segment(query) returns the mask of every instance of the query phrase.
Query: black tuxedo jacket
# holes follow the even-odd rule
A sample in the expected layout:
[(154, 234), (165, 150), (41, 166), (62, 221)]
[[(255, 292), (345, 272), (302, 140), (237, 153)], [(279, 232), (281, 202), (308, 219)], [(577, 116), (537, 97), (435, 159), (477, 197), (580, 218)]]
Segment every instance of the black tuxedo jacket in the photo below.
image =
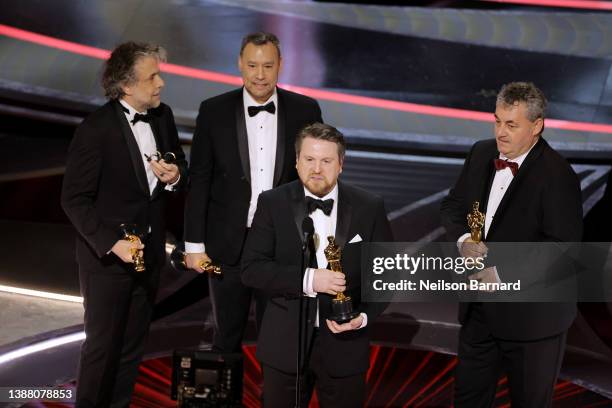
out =
[[(216, 262), (232, 265), (238, 263), (244, 241), (251, 193), (248, 139), (243, 103), (243, 88), (235, 90), (203, 101), (200, 108), (192, 144), (190, 166), (190, 181), (185, 210), (185, 242), (205, 242), (207, 254)], [(316, 122), (322, 122), (321, 113), (318, 103), (313, 99), (277, 88), (278, 100), (277, 114), (277, 142), (273, 186), (277, 186), (296, 179), (294, 142), (297, 134), (304, 126)]]
[[(145, 242), (145, 260), (150, 266), (163, 264), (165, 253), (164, 197), (166, 193), (165, 185), (159, 182), (151, 196), (141, 154), (121, 105), (118, 101), (110, 101), (94, 112), (78, 126), (70, 146), (62, 190), (62, 207), (78, 232), (77, 245), (77, 260), (82, 267), (118, 272), (132, 267), (109, 252), (116, 241), (122, 237), (118, 226), (123, 223), (135, 223), (141, 232), (150, 231)], [(180, 145), (172, 111), (167, 105), (162, 104), (157, 108), (148, 111), (153, 116), (150, 123), (159, 152), (174, 152), (181, 175), (181, 183), (186, 180), (186, 162)]]
[[(485, 242), (580, 242), (582, 234), (582, 206), (579, 180), (566, 160), (550, 147), (546, 141), (541, 137), (525, 159), (500, 203), (486, 237)], [(469, 232), (466, 218), (474, 201), (480, 201), (480, 211), (486, 211), (489, 194), (495, 173), (493, 161), (499, 154), (494, 139), (475, 143), (468, 155), (456, 185), (441, 204), (442, 221), (450, 241), (455, 242), (463, 234)], [(567, 329), (574, 319), (576, 310), (575, 303), (482, 303), (487, 323), (495, 336), (510, 340), (531, 340), (559, 334)], [(460, 307), (459, 320), (463, 324), (469, 316), (469, 304), (462, 303)], [(512, 268), (500, 271), (500, 280), (513, 281)]]
[[(247, 285), (267, 292), (269, 298), (258, 339), (257, 356), (261, 362), (286, 372), (295, 372), (298, 331), (299, 300), (302, 290), (303, 269), (301, 271), (302, 223), (306, 215), (303, 184), (298, 180), (261, 194), (251, 231), (248, 236), (244, 251), (242, 280)], [(393, 239), (382, 199), (352, 186), (339, 182), (337, 219), (335, 236), (337, 244), (342, 248), (342, 266), (347, 279), (347, 295), (352, 297), (354, 309), (367, 314), (369, 323), (364, 329), (338, 334), (332, 334), (324, 321), (331, 313), (332, 296), (318, 293), (320, 320), (320, 341), (330, 358), (325, 362), (329, 375), (342, 377), (365, 371), (369, 364), (369, 330), (377, 316), (384, 310), (387, 304), (361, 302), (361, 243), (349, 243), (358, 233), (364, 242), (388, 242)], [(315, 298), (306, 298), (306, 339), (312, 335), (316, 309)], [(322, 245), (328, 242), (322, 237)]]

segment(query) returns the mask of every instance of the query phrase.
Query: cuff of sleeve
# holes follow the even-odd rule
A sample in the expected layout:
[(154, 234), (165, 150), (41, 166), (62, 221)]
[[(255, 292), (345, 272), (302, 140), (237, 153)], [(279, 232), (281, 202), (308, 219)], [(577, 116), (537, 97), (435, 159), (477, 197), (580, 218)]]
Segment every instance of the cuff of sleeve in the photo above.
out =
[(314, 270), (313, 268), (307, 268), (304, 274), (303, 283), (303, 293), (305, 296), (312, 297), (316, 297), (316, 293), (313, 288)]
[(367, 326), (368, 321), (367, 314), (365, 313), (360, 313), (360, 314), (363, 318), (363, 320), (361, 326), (358, 328), (361, 329)]
[(166, 190), (168, 187), (172, 189), (177, 185), (180, 180), (181, 182), (181, 173), (179, 173), (179, 175), (174, 182), (175, 183), (166, 184)]
[(181, 178), (180, 172), (179, 175), (175, 182), (170, 184), (166, 184), (165, 189), (165, 190), (172, 191), (176, 188), (175, 187), (179, 182)]
[(117, 241), (123, 239), (117, 233), (109, 229), (105, 228), (100, 231), (99, 236), (94, 237), (90, 242), (92, 246), (95, 250), (99, 258), (101, 258), (111, 253), (113, 247), (117, 242)]
[(470, 233), (466, 233), (459, 237), (459, 238), (457, 241), (457, 246), (458, 250), (461, 250), (461, 247), (464, 241), (470, 237), (471, 235)]
[(500, 283), (502, 282), (498, 273), (497, 267), (495, 266), (493, 266), (493, 271), (494, 269), (496, 283)]
[(112, 252), (112, 250), (114, 246), (118, 241), (116, 241), (108, 250), (105, 254), (106, 255), (110, 255)]
[(205, 244), (203, 243), (197, 243), (185, 242), (185, 253), (205, 253)]

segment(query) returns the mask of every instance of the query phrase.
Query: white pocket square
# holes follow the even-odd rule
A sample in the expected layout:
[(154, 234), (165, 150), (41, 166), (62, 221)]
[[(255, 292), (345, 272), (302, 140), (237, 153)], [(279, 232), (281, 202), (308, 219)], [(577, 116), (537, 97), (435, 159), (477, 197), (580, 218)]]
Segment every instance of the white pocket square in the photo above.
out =
[(359, 234), (355, 235), (349, 242), (350, 243), (357, 243), (362, 241), (362, 239)]

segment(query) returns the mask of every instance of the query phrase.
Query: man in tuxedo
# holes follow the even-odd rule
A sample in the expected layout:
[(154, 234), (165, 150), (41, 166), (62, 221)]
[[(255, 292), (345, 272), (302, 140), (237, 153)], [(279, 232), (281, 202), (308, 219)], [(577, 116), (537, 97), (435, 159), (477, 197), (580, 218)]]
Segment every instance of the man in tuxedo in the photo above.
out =
[[(384, 303), (361, 302), (361, 242), (385, 242), (393, 240), (382, 198), (336, 180), (342, 170), (345, 148), (344, 136), (332, 126), (316, 123), (304, 128), (297, 137), (296, 148), (298, 180), (261, 194), (252, 227), (244, 249), (242, 279), (246, 285), (264, 291), (269, 298), (257, 344), (257, 356), (263, 365), (264, 383), (264, 407), (290, 407), (295, 403), (296, 360), (299, 332), (302, 336), (302, 406), (307, 406), (316, 381), (318, 398), (322, 407), (359, 407), (363, 405), (365, 393), (365, 376), (369, 363), (369, 329), (373, 321), (386, 308)], [(359, 314), (347, 323), (339, 324), (331, 320), (332, 300), (338, 292), (344, 292), (352, 298), (353, 307)], [(344, 273), (335, 272), (326, 268), (327, 262), (324, 252), (330, 236), (334, 236), (337, 244), (341, 249), (341, 261)], [(308, 223), (309, 216), (314, 226), (314, 239), (310, 238), (311, 258), (310, 267), (301, 270), (303, 226)], [(297, 323), (301, 321), (303, 325), (300, 330)], [(304, 313), (300, 321), (300, 309)]]
[[(243, 37), (238, 63), (244, 84), (242, 88), (205, 100), (200, 107), (191, 151), (189, 191), (186, 198), (185, 219), (185, 245), (187, 266), (199, 272), (204, 272), (198, 263), (211, 259), (222, 267), (223, 275), (209, 277), (209, 290), (212, 302), (214, 323), (213, 350), (224, 352), (239, 352), (250, 309), (252, 290), (244, 286), (240, 280), (240, 262), (244, 243), (251, 225), (260, 193), (297, 178), (293, 148), (296, 134), (303, 126), (321, 120), (321, 112), (317, 102), (310, 98), (281, 89), (276, 86), (282, 63), (279, 41), (274, 34), (259, 32)], [(264, 303), (260, 294), (256, 293), (258, 323), (263, 312)]]
[[(542, 92), (531, 83), (517, 82), (504, 85), (497, 97), (495, 116), (495, 139), (477, 142), (470, 151), (456, 185), (442, 202), (441, 215), (449, 239), (457, 243), (463, 257), (485, 257), (488, 252), (487, 242), (580, 242), (582, 232), (582, 210), (580, 184), (576, 175), (565, 159), (552, 149), (543, 137), (546, 100)], [(455, 407), (491, 407), (494, 403), (498, 377), (503, 370), (507, 373), (512, 406), (545, 408), (551, 405), (553, 391), (563, 357), (567, 330), (575, 318), (576, 303), (499, 303), (473, 302), (460, 304), (459, 320), (461, 324), (455, 385)], [(465, 218), (476, 200), (485, 211), (484, 242), (472, 242)], [(516, 281), (516, 271), (510, 266), (492, 265), (469, 277), (484, 282)], [(514, 259), (518, 270), (525, 267), (519, 253)], [(532, 270), (533, 275), (542, 274), (540, 270)]]
[[(84, 323), (86, 338), (82, 346), (77, 383), (76, 406), (81, 407), (125, 407), (129, 405), (148, 330), (158, 284), (160, 267), (164, 264), (165, 248), (164, 202), (166, 193), (186, 179), (186, 165), (171, 109), (159, 101), (164, 82), (160, 76), (159, 62), (165, 60), (165, 50), (153, 44), (128, 42), (120, 45), (112, 52), (105, 66), (102, 83), (109, 102), (95, 111), (79, 125), (70, 146), (62, 191), (62, 206), (78, 233), (76, 247), (80, 283), (85, 309)], [(124, 239), (120, 224), (134, 224), (142, 239), (133, 242)], [(137, 272), (133, 266), (134, 251), (144, 258), (145, 271)], [(170, 162), (158, 157), (158, 151)]]

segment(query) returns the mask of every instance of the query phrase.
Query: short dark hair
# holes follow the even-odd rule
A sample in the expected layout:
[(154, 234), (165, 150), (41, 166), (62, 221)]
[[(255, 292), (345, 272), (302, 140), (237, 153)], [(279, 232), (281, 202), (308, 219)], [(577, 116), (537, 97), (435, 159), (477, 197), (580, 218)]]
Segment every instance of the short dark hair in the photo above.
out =
[(547, 105), (547, 101), (542, 91), (536, 87), (532, 82), (512, 82), (503, 85), (497, 96), (496, 104), (502, 104), (512, 106), (518, 103), (522, 102), (526, 104), (528, 113), (528, 119), (533, 122), (539, 118), (545, 119)]
[(296, 155), (299, 156), (303, 140), (308, 137), (320, 140), (330, 141), (336, 144), (340, 161), (343, 161), (345, 156), (346, 146), (344, 135), (334, 127), (326, 124), (316, 122), (312, 124), (308, 125), (301, 129), (296, 138), (295, 147)]
[(135, 76), (134, 67), (140, 58), (151, 56), (161, 61), (166, 62), (166, 50), (157, 44), (133, 42), (130, 41), (119, 45), (114, 49), (105, 64), (101, 82), (106, 96), (110, 99), (118, 99), (125, 95), (122, 89), (122, 85), (131, 84), (136, 80)]
[(257, 46), (264, 45), (268, 43), (272, 43), (275, 47), (278, 53), (279, 59), (281, 56), (280, 42), (276, 35), (272, 33), (260, 31), (248, 34), (244, 37), (243, 37), (240, 50), (240, 55), (241, 57), (245, 48), (248, 44), (253, 44)]

